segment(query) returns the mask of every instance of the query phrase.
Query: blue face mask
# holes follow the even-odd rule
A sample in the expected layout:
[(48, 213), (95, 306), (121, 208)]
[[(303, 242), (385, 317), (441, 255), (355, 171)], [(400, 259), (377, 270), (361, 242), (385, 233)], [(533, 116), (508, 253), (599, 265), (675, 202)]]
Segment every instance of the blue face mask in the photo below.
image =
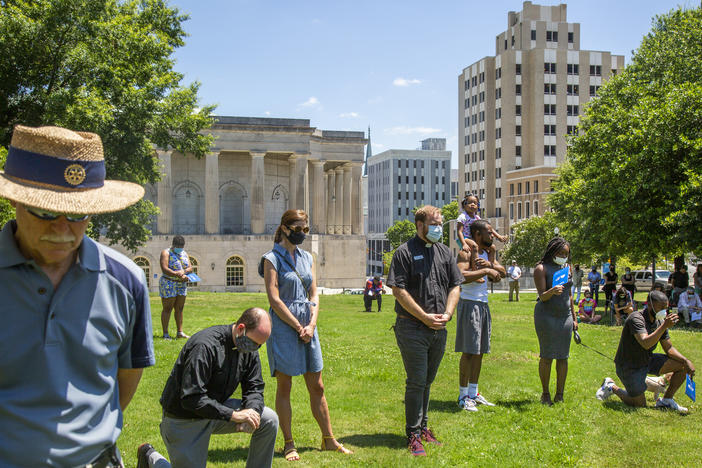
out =
[(183, 253), (181, 252), (185, 249), (181, 248), (172, 248), (172, 251), (177, 254)]
[(443, 231), (442, 226), (438, 225), (428, 225), (428, 231), (426, 235), (427, 240), (432, 243), (435, 243), (441, 240)]

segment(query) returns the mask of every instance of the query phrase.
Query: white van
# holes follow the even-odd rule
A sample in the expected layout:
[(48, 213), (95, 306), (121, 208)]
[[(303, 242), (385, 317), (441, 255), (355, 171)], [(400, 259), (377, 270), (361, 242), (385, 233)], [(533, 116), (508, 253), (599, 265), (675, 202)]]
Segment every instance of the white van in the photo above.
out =
[[(651, 287), (652, 279), (652, 271), (648, 270), (639, 270), (632, 272), (634, 274), (635, 284), (637, 291), (650, 291)], [(656, 283), (658, 283), (665, 287), (671, 274), (671, 272), (664, 270), (656, 270)]]

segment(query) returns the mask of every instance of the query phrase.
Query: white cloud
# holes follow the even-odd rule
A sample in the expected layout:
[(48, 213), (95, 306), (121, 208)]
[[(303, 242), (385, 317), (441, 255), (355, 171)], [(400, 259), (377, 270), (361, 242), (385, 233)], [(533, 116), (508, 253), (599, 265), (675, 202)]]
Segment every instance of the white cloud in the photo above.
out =
[(359, 114), (356, 112), (346, 112), (348, 113), (343, 113), (339, 114), (339, 117), (342, 118), (355, 118), (359, 117)]
[(417, 134), (424, 135), (441, 132), (443, 130), (429, 127), (413, 127), (401, 126), (397, 126), (387, 129), (385, 129), (384, 132), (390, 135), (408, 135)]
[(310, 107), (319, 106), (320, 104), (319, 100), (316, 97), (312, 96), (306, 101), (300, 104), (301, 107)]
[(412, 85), (420, 84), (422, 80), (416, 79), (408, 79), (400, 77), (394, 80), (393, 83), (394, 86), (402, 87), (406, 87)]
[(271, 114), (271, 112), (270, 111), (266, 111), (263, 113), (267, 116), (270, 116)]

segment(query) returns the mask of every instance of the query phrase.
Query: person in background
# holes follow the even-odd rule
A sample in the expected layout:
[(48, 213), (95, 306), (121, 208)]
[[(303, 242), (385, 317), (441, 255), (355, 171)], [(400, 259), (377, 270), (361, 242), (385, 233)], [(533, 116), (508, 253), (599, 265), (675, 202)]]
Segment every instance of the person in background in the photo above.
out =
[(677, 305), (678, 297), (687, 290), (689, 283), (689, 275), (687, 271), (687, 268), (684, 264), (680, 266), (676, 266), (675, 271), (671, 274), (670, 278), (673, 288), (671, 297), (671, 301), (673, 305)]
[(512, 260), (512, 264), (508, 269), (507, 274), (509, 278), (509, 301), (511, 302), (513, 299), (513, 290), (516, 294), (516, 301), (519, 301), (519, 280), (522, 274), (521, 270), (518, 266), (516, 260)]
[(367, 312), (371, 312), (372, 301), (375, 300), (377, 301), (377, 311), (381, 312), (382, 297), (383, 291), (383, 286), (380, 277), (376, 275), (366, 281), (366, 285), (364, 289), (363, 297), (365, 310)]
[[(678, 320), (678, 314), (665, 314), (669, 304), (666, 295), (659, 291), (652, 291), (649, 295), (649, 307), (645, 310), (631, 313), (624, 324), (618, 349), (615, 356), (616, 372), (624, 388), (617, 386), (612, 378), (606, 377), (596, 393), (596, 398), (603, 401), (615, 394), (627, 405), (635, 407), (646, 407), (645, 392), (647, 388), (646, 378), (647, 374), (662, 375), (673, 372), (663, 398), (656, 399), (655, 407), (669, 409), (685, 414), (689, 410), (673, 400), (674, 395), (684, 382), (687, 374), (694, 378), (695, 370), (693, 363), (673, 347), (668, 331)], [(653, 353), (659, 342), (665, 354)]]
[(702, 264), (698, 264), (695, 272), (693, 275), (693, 282), (695, 290), (695, 292), (702, 300)]
[[(686, 293), (680, 294), (677, 307), (679, 314), (683, 316), (686, 325), (691, 324), (691, 313), (699, 313), (702, 309), (702, 301), (699, 296), (695, 294), (694, 288), (692, 286), (688, 286)], [(696, 325), (702, 324), (702, 319), (694, 321)]]
[[(534, 322), (540, 348), (539, 375), (542, 386), (541, 404), (550, 405), (564, 400), (564, 390), (568, 369), (568, 361), (572, 332), (578, 328), (577, 319), (571, 295), (572, 277), (572, 271), (568, 271), (568, 276), (562, 284), (553, 285), (553, 278), (556, 273), (568, 266), (568, 260), (570, 256), (570, 247), (567, 241), (561, 237), (554, 237), (547, 245), (542, 259), (536, 266), (534, 273), (534, 279), (538, 295), (538, 299), (534, 311)], [(556, 359), (556, 393), (552, 402), (549, 387), (552, 363)]]
[(636, 290), (635, 285), (635, 280), (634, 275), (629, 267), (625, 267), (625, 274), (621, 278), (621, 285), (630, 292), (632, 299)]
[(321, 449), (347, 454), (354, 453), (337, 441), (333, 434), (330, 415), (322, 377), (323, 361), (317, 326), (319, 311), (319, 301), (313, 257), (310, 253), (298, 247), (304, 242), (309, 231), (309, 217), (305, 211), (292, 209), (284, 212), (274, 237), (273, 249), (263, 255), (259, 264), (259, 275), (263, 276), (270, 307), (270, 313), (273, 325), (267, 348), (270, 372), (277, 382), (276, 409), (284, 439), (284, 455), (286, 460), (293, 461), (300, 459), (292, 434), (292, 409), (290, 398), (293, 376), (303, 376), (310, 399), (311, 411), (321, 431), (322, 438)]
[(428, 426), (428, 413), (431, 385), (435, 377), (444, 354), (447, 336), (446, 325), (455, 312), (464, 279), (449, 248), (441, 243), (443, 218), (439, 208), (426, 204), (415, 212), (416, 236), (399, 246), (393, 256), (387, 280), (395, 298), (395, 311), (397, 315), (394, 327), (396, 341), (401, 354), (406, 374), (404, 398), (405, 414), (405, 431), (408, 449), (413, 456), (427, 456), (423, 443), (441, 445)]
[(4, 468), (35, 467), (123, 467), (116, 444), (124, 425), (123, 413), (137, 390), (144, 368), (155, 364), (149, 295), (144, 271), (127, 257), (85, 235), (93, 214), (121, 211), (143, 198), (144, 188), (134, 183), (105, 179), (105, 161), (101, 139), (97, 134), (47, 126), (35, 128), (18, 125), (14, 129), (4, 169), (0, 174), (0, 197), (8, 199), (15, 210), (15, 218), (7, 222), (0, 233), (0, 316), (4, 320), (0, 332), (0, 465)]
[(177, 235), (173, 237), (171, 248), (161, 251), (160, 262), (162, 273), (159, 283), (159, 293), (162, 303), (161, 321), (163, 332), (163, 338), (170, 341), (171, 337), (168, 332), (171, 311), (175, 311), (175, 319), (177, 330), (176, 338), (190, 338), (183, 331), (183, 314), (187, 291), (188, 274), (193, 273), (188, 254), (184, 250), (185, 241), (182, 235)]
[(599, 288), (601, 279), (602, 279), (600, 274), (597, 270), (597, 266), (592, 266), (591, 271), (588, 275), (589, 288), (592, 296), (597, 304), (599, 301)]
[(572, 296), (575, 296), (577, 290), (577, 295), (575, 301), (576, 305), (580, 303), (580, 299), (582, 284), (584, 273), (580, 268), (580, 264), (575, 264), (573, 272), (573, 285), (571, 293)]
[(616, 288), (617, 283), (618, 279), (618, 275), (615, 270), (615, 265), (612, 263), (608, 272), (604, 274), (605, 283), (603, 287), (603, 290), (605, 294), (605, 313), (607, 312), (607, 308), (611, 306), (613, 293)]
[(633, 298), (630, 292), (622, 285), (616, 291), (613, 296), (611, 306), (614, 312), (617, 327), (622, 325), (622, 315), (626, 318), (634, 309)]
[(592, 293), (588, 290), (584, 292), (584, 297), (579, 303), (579, 307), (578, 316), (580, 321), (584, 323), (588, 323), (593, 324), (598, 322), (601, 320), (602, 316), (595, 313), (596, 306), (596, 302), (592, 298)]

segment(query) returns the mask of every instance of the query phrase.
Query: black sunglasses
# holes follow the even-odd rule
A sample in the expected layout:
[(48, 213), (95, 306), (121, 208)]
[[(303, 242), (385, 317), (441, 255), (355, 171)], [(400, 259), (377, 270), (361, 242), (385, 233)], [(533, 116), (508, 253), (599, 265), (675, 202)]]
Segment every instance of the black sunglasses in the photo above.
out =
[(302, 232), (306, 234), (308, 234), (310, 230), (309, 227), (310, 226), (289, 226), (288, 224), (287, 228), (294, 232), (298, 232), (296, 233)]
[(25, 206), (26, 211), (38, 218), (45, 221), (53, 221), (62, 216), (64, 216), (68, 222), (81, 222), (86, 220), (91, 215), (87, 214), (84, 215), (80, 214), (74, 214), (56, 213), (49, 211), (43, 210), (38, 208), (30, 207)]

